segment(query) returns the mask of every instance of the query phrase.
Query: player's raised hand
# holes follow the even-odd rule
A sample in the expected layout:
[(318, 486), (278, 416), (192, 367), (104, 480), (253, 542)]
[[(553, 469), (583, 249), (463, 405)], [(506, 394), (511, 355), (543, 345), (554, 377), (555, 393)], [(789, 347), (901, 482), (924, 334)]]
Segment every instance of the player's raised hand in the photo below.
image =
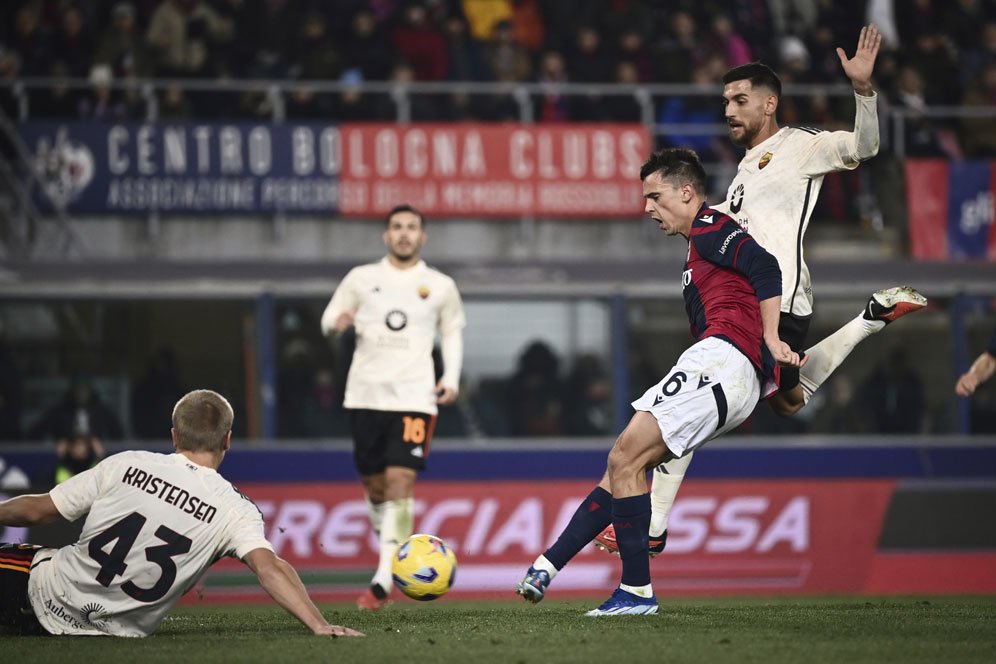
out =
[(340, 636), (355, 637), (362, 637), (366, 634), (353, 629), (337, 625), (325, 625), (318, 628), (313, 632), (317, 635), (338, 637)]
[(843, 49), (839, 47), (836, 50), (845, 73), (851, 81), (855, 91), (864, 96), (871, 96), (872, 92), (871, 78), (875, 62), (881, 43), (881, 35), (873, 23), (861, 29), (854, 57), (849, 59)]

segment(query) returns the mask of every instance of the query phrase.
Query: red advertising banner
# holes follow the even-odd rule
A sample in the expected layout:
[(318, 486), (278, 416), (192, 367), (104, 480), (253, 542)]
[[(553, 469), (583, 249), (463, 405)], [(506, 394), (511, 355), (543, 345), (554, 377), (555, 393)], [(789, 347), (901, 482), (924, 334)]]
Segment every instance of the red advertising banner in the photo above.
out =
[(907, 204), (910, 232), (910, 245), (912, 257), (923, 260), (945, 260), (949, 259), (948, 246), (948, 164), (946, 160), (934, 159), (909, 159), (904, 162), (907, 194)]
[(514, 216), (627, 217), (640, 216), (643, 207), (639, 168), (653, 146), (646, 127), (640, 124), (576, 124), (523, 126), (515, 124), (347, 124), (340, 125), (342, 152), (340, 213), (358, 216), (378, 216), (404, 201), (432, 216), (464, 216), (491, 217)]
[[(872, 567), (885, 510), (894, 487), (892, 480), (804, 481), (692, 481), (683, 486), (670, 517), (667, 550), (650, 564), (656, 590), (664, 594), (808, 592), (862, 592)], [(440, 535), (456, 550), (459, 564), (454, 594), (508, 596), (532, 560), (554, 541), (592, 485), (578, 481), (503, 482), (422, 482), (417, 487), (415, 531)], [(278, 554), (302, 570), (325, 571), (326, 578), (311, 589), (322, 597), (341, 597), (364, 586), (376, 565), (377, 549), (359, 484), (242, 485), (241, 489), (256, 501), (266, 520), (268, 537)], [(592, 595), (610, 591), (619, 582), (619, 559), (587, 546), (556, 578), (552, 587), (559, 593)], [(202, 597), (209, 599), (233, 592), (231, 582), (215, 588), (209, 580)], [(214, 574), (246, 569), (233, 561), (219, 565)]]

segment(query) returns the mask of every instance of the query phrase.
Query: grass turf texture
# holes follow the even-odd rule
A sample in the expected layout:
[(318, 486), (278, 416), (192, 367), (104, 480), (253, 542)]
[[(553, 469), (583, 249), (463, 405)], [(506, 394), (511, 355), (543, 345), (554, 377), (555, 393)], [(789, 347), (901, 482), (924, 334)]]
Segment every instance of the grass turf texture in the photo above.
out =
[(581, 614), (598, 601), (558, 601), (549, 599), (537, 606), (508, 602), (476, 603), (447, 600), (429, 604), (399, 603), (378, 614), (362, 613), (347, 605), (325, 605), (322, 610), (330, 622), (361, 629), (369, 636), (359, 639), (315, 637), (279, 609), (269, 606), (184, 608), (173, 613), (154, 636), (147, 639), (13, 637), (0, 635), (0, 650), (6, 660), (40, 661), (111, 662), (255, 661), (434, 662), (500, 662), (504, 664), (601, 661), (734, 662), (792, 663), (847, 662), (996, 662), (996, 596), (910, 598), (742, 598), (665, 600), (659, 616), (589, 619)]

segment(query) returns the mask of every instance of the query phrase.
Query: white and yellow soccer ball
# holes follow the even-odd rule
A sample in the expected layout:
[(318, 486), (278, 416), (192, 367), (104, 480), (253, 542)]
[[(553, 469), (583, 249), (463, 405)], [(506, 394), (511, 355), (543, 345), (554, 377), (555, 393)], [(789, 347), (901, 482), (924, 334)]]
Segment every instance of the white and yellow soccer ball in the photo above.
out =
[(457, 563), (456, 557), (451, 547), (438, 537), (426, 534), (414, 534), (399, 546), (392, 562), (392, 572), (395, 585), (407, 596), (420, 601), (434, 600), (448, 592), (452, 586), (455, 578)]

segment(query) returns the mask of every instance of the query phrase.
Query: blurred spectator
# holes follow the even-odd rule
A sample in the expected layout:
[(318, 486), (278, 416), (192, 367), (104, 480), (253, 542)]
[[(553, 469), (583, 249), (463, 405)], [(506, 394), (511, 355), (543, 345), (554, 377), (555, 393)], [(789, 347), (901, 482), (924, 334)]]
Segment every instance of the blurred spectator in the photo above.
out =
[(609, 433), (613, 424), (612, 415), (611, 380), (601, 360), (597, 355), (586, 353), (577, 358), (566, 381), (564, 400), (564, 432), (569, 435), (592, 436)]
[(159, 116), (164, 119), (183, 119), (191, 117), (192, 113), (192, 106), (183, 87), (172, 85), (163, 90), (159, 105)]
[(90, 69), (94, 53), (94, 44), (91, 36), (85, 29), (82, 12), (74, 6), (69, 6), (62, 13), (60, 26), (53, 41), (53, 53), (55, 61), (63, 63), (67, 68), (72, 77), (77, 78), (86, 76)]
[[(642, 118), (642, 110), (640, 105), (633, 95), (617, 95), (613, 94), (602, 97), (599, 107), (599, 113), (592, 118), (612, 122), (640, 122)], [(617, 64), (615, 83), (637, 86), (639, 82), (639, 74), (635, 65), (629, 61), (622, 61)]]
[(975, 82), (976, 78), (987, 63), (996, 62), (996, 18), (981, 24), (979, 46), (971, 51), (962, 51), (960, 59), (961, 80), (968, 86)]
[(392, 39), (396, 50), (410, 65), (416, 81), (435, 81), (444, 80), (448, 69), (446, 45), (442, 36), (429, 21), (425, 7), (420, 3), (413, 3), (405, 9), (402, 22), (393, 32)]
[[(720, 83), (713, 76), (711, 67), (707, 62), (693, 69), (691, 82), (702, 90), (701, 94), (667, 96), (660, 107), (657, 118), (659, 124), (693, 124), (704, 125), (724, 123), (724, 114), (722, 105), (716, 102), (715, 88)], [(726, 141), (725, 135), (719, 136), (706, 133), (684, 133), (672, 130), (664, 139), (668, 145), (676, 147), (687, 147), (696, 151), (704, 160), (711, 161), (719, 160), (733, 161), (733, 154)]]
[(76, 432), (69, 438), (58, 442), (56, 448), (57, 457), (53, 475), (53, 483), (57, 485), (62, 483), (76, 475), (93, 467), (105, 456), (104, 448), (99, 440), (87, 432)]
[(233, 26), (231, 21), (224, 18), (208, 4), (199, 0), (164, 0), (152, 14), (146, 34), (146, 41), (152, 52), (156, 66), (156, 73), (161, 76), (205, 76), (215, 72), (210, 56), (213, 42), (228, 42), (233, 36)]
[(167, 347), (161, 347), (148, 361), (143, 375), (137, 382), (131, 395), (131, 418), (134, 437), (138, 439), (152, 439), (165, 440), (169, 438), (169, 431), (164, 428), (164, 423), (169, 421), (175, 403), (187, 392), (178, 374), (175, 351)]
[(926, 431), (926, 403), (922, 379), (913, 367), (905, 350), (899, 347), (890, 353), (887, 359), (876, 367), (861, 387), (858, 401), (863, 407), (874, 432), (881, 433), (918, 433)]
[(514, 14), (511, 0), (461, 0), (460, 4), (469, 26), (472, 37), (481, 41), (487, 41), (492, 38), (494, 30), (498, 23), (513, 19)]
[(72, 378), (69, 390), (65, 394), (60, 402), (48, 410), (29, 428), (28, 435), (30, 439), (66, 440), (80, 432), (87, 432), (101, 441), (112, 440), (119, 440), (124, 436), (118, 417), (100, 398), (87, 375), (80, 373)]
[(918, 36), (911, 49), (904, 51), (903, 61), (915, 69), (923, 81), (924, 93), (927, 102), (932, 105), (956, 105), (961, 96), (959, 73), (955, 60), (955, 54), (946, 38), (941, 34), (935, 31)]
[(942, 156), (950, 150), (950, 141), (942, 139), (942, 135), (929, 118), (924, 115), (927, 105), (922, 77), (915, 68), (907, 65), (900, 68), (896, 83), (897, 87), (894, 94), (896, 107), (906, 111), (903, 136), (905, 147), (905, 154), (911, 156)]
[(532, 70), (532, 64), (529, 54), (525, 48), (516, 41), (512, 24), (504, 20), (496, 26), (492, 42), (486, 46), (486, 58), (495, 79), (501, 82), (517, 82), (529, 80)]
[(142, 39), (138, 34), (136, 27), (134, 6), (129, 2), (117, 2), (112, 11), (112, 24), (101, 36), (94, 63), (110, 65), (115, 75), (120, 78), (135, 77), (145, 77), (151, 73), (150, 56)]
[[(643, 83), (654, 82), (654, 63), (646, 47), (646, 42), (641, 31), (633, 29), (625, 31), (618, 36), (617, 52), (621, 62), (629, 62), (635, 67), (639, 81)], [(619, 71), (617, 68), (617, 80)]]
[(559, 361), (551, 348), (544, 341), (534, 341), (528, 345), (519, 358), (516, 373), (510, 378), (507, 387), (508, 416), (511, 434), (519, 436), (553, 436), (562, 434), (563, 388), (559, 376)]
[(113, 76), (109, 65), (95, 65), (90, 72), (89, 80), (92, 86), (89, 92), (83, 94), (79, 102), (79, 117), (84, 120), (105, 121), (118, 121), (126, 119), (132, 115), (128, 97), (129, 93), (114, 90), (112, 86)]
[(50, 70), (53, 59), (51, 40), (41, 27), (38, 12), (34, 5), (26, 4), (16, 13), (15, 28), (9, 46), (19, 56), (19, 70), (22, 75), (30, 77), (35, 76), (45, 76)]
[(452, 16), (445, 20), (444, 30), (447, 52), (447, 79), (453, 81), (488, 81), (494, 78), (480, 43), (469, 36), (465, 20), (459, 16)]
[(970, 52), (978, 48), (980, 44), (980, 32), (979, 27), (987, 21), (996, 18), (996, 9), (991, 0), (949, 0), (943, 6), (941, 27), (953, 46), (960, 52)]
[(575, 34), (575, 40), (572, 48), (568, 53), (567, 61), (569, 62), (568, 73), (571, 80), (579, 82), (605, 82), (609, 80), (612, 74), (612, 59), (603, 47), (600, 32), (592, 25), (583, 25), (578, 28)]
[(543, 47), (546, 37), (546, 27), (544, 23), (539, 0), (513, 0), (513, 15), (511, 21), (513, 26), (516, 41), (529, 50), (535, 52)]
[(387, 79), (397, 56), (391, 42), (379, 27), (372, 12), (368, 10), (361, 10), (354, 15), (351, 24), (351, 31), (343, 43), (342, 51), (345, 55), (347, 68), (356, 68), (365, 80), (383, 81)]
[(722, 55), (725, 59), (725, 68), (730, 69), (753, 61), (751, 50), (745, 39), (734, 29), (733, 24), (728, 16), (723, 14), (718, 14), (712, 18), (711, 50)]
[(676, 11), (671, 15), (668, 31), (660, 41), (661, 66), (660, 71), (661, 82), (670, 83), (681, 83), (690, 81), (692, 69), (706, 59), (707, 49), (704, 41), (699, 38), (694, 17), (687, 11)]
[[(240, 14), (238, 23), (236, 49), (240, 63), (239, 69), (251, 78), (283, 78), (297, 75), (292, 61), (301, 43), (301, 20), (297, 3), (290, 3), (286, 0), (253, 0), (247, 3), (246, 10)], [(219, 15), (215, 20), (221, 20)]]
[[(983, 118), (965, 118), (961, 121), (962, 127), (962, 140), (967, 156), (975, 158), (991, 158), (996, 157), (996, 121), (991, 117)], [(996, 59), (987, 63), (982, 69), (977, 78), (968, 88), (962, 102), (963, 107), (988, 107), (992, 109), (996, 108)]]
[[(361, 90), (357, 83), (363, 82), (359, 69), (351, 69), (346, 71), (340, 79), (346, 86), (333, 100), (330, 113), (330, 119), (343, 122), (362, 120), (381, 119), (375, 110), (375, 106)], [(396, 113), (392, 113), (384, 117), (392, 117)]]
[[(10, 84), (17, 80), (20, 73), (21, 59), (16, 52), (0, 47), (0, 82), (8, 84), (0, 87), (0, 110), (10, 118), (19, 118), (19, 102), (14, 93), (14, 87)], [(6, 141), (0, 145), (6, 146)]]
[(566, 83), (568, 79), (563, 55), (556, 51), (548, 51), (541, 57), (538, 80), (543, 84), (543, 91), (537, 100), (538, 108), (535, 117), (538, 122), (562, 122), (570, 119), (568, 98), (564, 96), (559, 88), (559, 84)]
[(812, 0), (767, 0), (776, 35), (801, 35), (808, 34), (816, 24), (817, 18), (817, 3)]
[(599, 2), (595, 3), (593, 14), (589, 19), (592, 25), (597, 25), (606, 37), (606, 43), (610, 42), (607, 37), (635, 32), (644, 43), (653, 38), (655, 22), (654, 10), (646, 0), (611, 0), (607, 2)]
[(69, 87), (68, 83), (69, 73), (64, 64), (57, 62), (50, 73), (52, 80), (51, 87), (46, 90), (33, 94), (30, 99), (30, 112), (32, 117), (45, 118), (75, 118), (79, 112), (80, 94), (78, 90)]

